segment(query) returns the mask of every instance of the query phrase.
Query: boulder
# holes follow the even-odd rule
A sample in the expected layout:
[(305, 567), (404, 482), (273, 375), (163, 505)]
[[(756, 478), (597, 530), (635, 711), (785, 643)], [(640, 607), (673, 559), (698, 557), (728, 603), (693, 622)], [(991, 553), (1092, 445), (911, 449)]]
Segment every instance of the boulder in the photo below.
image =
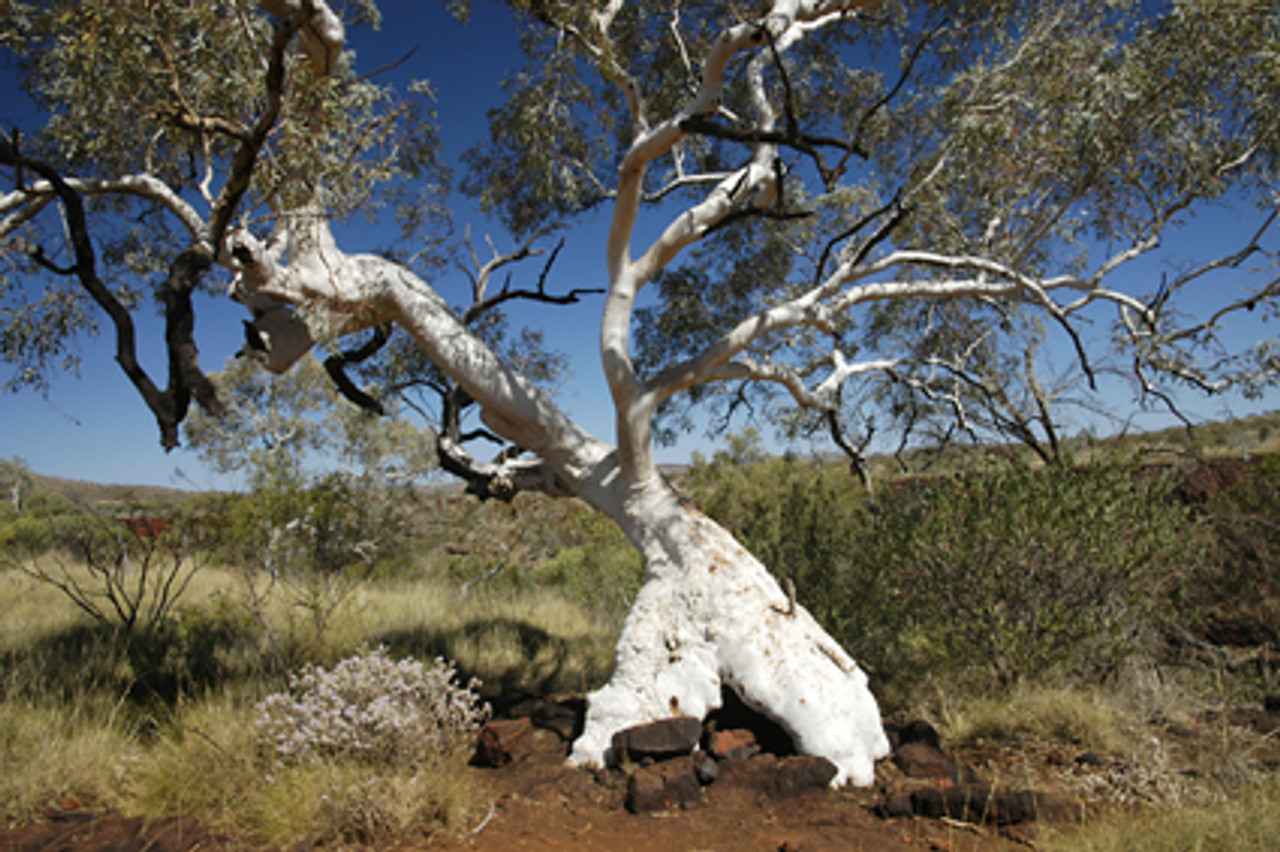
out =
[(713, 731), (707, 738), (707, 752), (715, 759), (722, 760), (734, 757), (748, 757), (760, 751), (755, 735), (752, 731), (745, 729), (731, 729), (733, 730)]
[(907, 777), (914, 778), (944, 779), (957, 783), (971, 783), (977, 780), (976, 774), (970, 767), (959, 764), (936, 747), (921, 741), (900, 744), (893, 754), (893, 761)]
[(485, 724), (480, 733), (473, 762), (477, 765), (497, 768), (509, 765), (528, 755), (532, 747), (532, 737), (533, 725), (527, 717), (518, 719), (492, 720)]
[(684, 716), (665, 719), (628, 728), (614, 734), (610, 743), (615, 761), (620, 761), (624, 758), (637, 762), (647, 759), (660, 760), (676, 756), (689, 754), (700, 741), (702, 733), (702, 721), (694, 717)]
[(897, 742), (899, 746), (914, 743), (922, 743), (936, 749), (941, 750), (941, 739), (937, 730), (929, 722), (922, 720), (915, 720), (897, 730)]
[(888, 798), (880, 810), (885, 816), (905, 816), (909, 798), (909, 813), (915, 816), (930, 818), (949, 818), (974, 823), (988, 823), (1002, 826), (1013, 825), (1043, 819), (1063, 820), (1072, 817), (1078, 808), (1065, 801), (1049, 795), (1026, 790), (997, 790), (986, 784), (964, 784), (946, 787), (930, 787), (918, 789), (906, 794), (899, 793)]
[(720, 779), (716, 785), (749, 789), (772, 803), (784, 801), (814, 790), (825, 790), (835, 777), (838, 770), (828, 759), (817, 756), (792, 756), (780, 758), (772, 754), (764, 753), (748, 758), (732, 758), (720, 763)]
[(696, 808), (701, 802), (701, 787), (697, 778), (693, 757), (684, 755), (664, 761), (636, 768), (628, 778), (626, 804), (627, 810), (637, 814), (666, 810), (677, 806), (686, 810)]

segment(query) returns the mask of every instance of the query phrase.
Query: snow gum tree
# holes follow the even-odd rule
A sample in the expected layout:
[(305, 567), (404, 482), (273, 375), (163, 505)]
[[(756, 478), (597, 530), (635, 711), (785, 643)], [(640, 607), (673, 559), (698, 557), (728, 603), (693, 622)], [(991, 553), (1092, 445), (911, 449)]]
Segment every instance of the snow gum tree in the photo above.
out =
[[(68, 356), (67, 338), (94, 325), (89, 298), (113, 321), (118, 360), (156, 417), (169, 447), (192, 400), (214, 416), (224, 408), (200, 368), (191, 333), (194, 297), (227, 272), (230, 296), (249, 308), (245, 354), (283, 372), (316, 345), (396, 327), (429, 367), (421, 384), (438, 395), (437, 456), (477, 494), (505, 498), (525, 489), (580, 498), (615, 520), (644, 555), (647, 575), (620, 638), (612, 680), (590, 696), (587, 724), (571, 755), (580, 764), (607, 761), (611, 734), (634, 723), (714, 709), (726, 687), (788, 729), (800, 750), (832, 759), (841, 782), (869, 783), (887, 744), (865, 674), (755, 558), (668, 485), (655, 466), (654, 441), (681, 426), (698, 403), (721, 415), (750, 404), (799, 429), (826, 429), (857, 467), (872, 432), (886, 421), (907, 431), (944, 413), (961, 429), (1022, 427), (1032, 437), (1065, 384), (1038, 367), (1035, 354), (1050, 343), (1069, 353), (1083, 384), (1122, 365), (1142, 397), (1167, 400), (1170, 386), (1263, 391), (1277, 376), (1275, 344), (1235, 332), (1237, 316), (1275, 316), (1276, 165), (1280, 147), (1280, 35), (1274, 3), (1226, 0), (1183, 3), (788, 0), (742, 4), (692, 0), (512, 0), (525, 58), (491, 117), (491, 139), (468, 152), (462, 186), (508, 226), (521, 248), (475, 264), (470, 304), (452, 308), (431, 285), (444, 173), (429, 126), (346, 49), (347, 27), (377, 15), (371, 3), (282, 0), (177, 3), (4, 1), (0, 36), (46, 120), (37, 133), (7, 135), (0, 148), (11, 181), (0, 203), (5, 271), (3, 349), (19, 384), (37, 385)], [(592, 436), (571, 420), (539, 382), (555, 371), (537, 347), (499, 341), (489, 320), (523, 300), (570, 301), (605, 281), (599, 352), (617, 418), (612, 436)], [(594, 207), (609, 216), (597, 276), (565, 293), (491, 286), (492, 272), (535, 253), (548, 229)], [(332, 226), (354, 212), (391, 208), (417, 243), (412, 251), (363, 253), (340, 243)], [(146, 280), (166, 313), (169, 381), (163, 390), (137, 361), (130, 313), (146, 300)], [(1187, 245), (1155, 273), (1148, 264), (1193, 219), (1229, 202), (1245, 213), (1231, 245)], [(510, 448), (486, 463), (466, 448), (480, 431)], [(478, 410), (483, 429), (463, 432), (458, 413)], [(348, 396), (368, 406), (377, 401), (347, 381)]]

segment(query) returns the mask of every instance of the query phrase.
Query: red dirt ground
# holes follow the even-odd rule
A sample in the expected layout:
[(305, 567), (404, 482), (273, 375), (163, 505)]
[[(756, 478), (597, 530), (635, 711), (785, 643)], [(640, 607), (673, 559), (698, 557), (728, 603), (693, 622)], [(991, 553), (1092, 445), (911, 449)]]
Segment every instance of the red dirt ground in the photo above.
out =
[[(540, 850), (592, 850), (598, 852), (738, 852), (755, 849), (761, 852), (876, 852), (924, 850), (943, 852), (1001, 852), (1034, 848), (1035, 826), (1001, 828), (925, 819), (882, 819), (873, 811), (879, 795), (873, 790), (820, 790), (782, 801), (768, 801), (755, 792), (718, 783), (704, 788), (704, 801), (697, 809), (648, 815), (635, 815), (624, 809), (625, 780), (620, 773), (593, 773), (565, 766), (566, 746), (555, 733), (536, 730), (532, 755), (501, 770), (470, 767), (480, 799), (493, 805), (479, 808), (475, 827), (459, 837), (436, 837), (380, 849), (384, 852), (426, 850), (446, 852), (536, 852)], [(149, 822), (108, 813), (69, 810), (50, 812), (44, 823), (0, 833), (0, 852), (250, 852), (250, 846), (236, 838), (215, 836), (190, 820), (168, 818)], [(313, 852), (296, 847), (289, 852)]]

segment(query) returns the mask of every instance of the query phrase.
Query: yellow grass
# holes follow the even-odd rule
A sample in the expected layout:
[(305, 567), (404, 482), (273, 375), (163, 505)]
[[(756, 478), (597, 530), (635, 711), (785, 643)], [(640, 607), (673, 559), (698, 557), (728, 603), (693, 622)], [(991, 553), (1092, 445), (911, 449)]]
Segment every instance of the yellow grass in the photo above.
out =
[(88, 617), (73, 606), (60, 591), (17, 570), (0, 570), (0, 600), (4, 600), (4, 616), (0, 620), (0, 652), (14, 650), (78, 625), (88, 623)]
[(1142, 812), (1117, 813), (1092, 821), (1081, 827), (1062, 831), (1046, 839), (1044, 848), (1058, 852), (1255, 852), (1280, 849), (1280, 833), (1277, 828), (1280, 811), (1280, 781), (1273, 778), (1266, 784), (1240, 792), (1230, 798), (1205, 805), (1152, 809)]
[(119, 807), (123, 804), (122, 783), (129, 776), (142, 751), (135, 736), (124, 730), (117, 716), (99, 702), (73, 707), (43, 707), (12, 700), (0, 703), (0, 823), (10, 826), (23, 824), (37, 817), (45, 809), (71, 799), (88, 808)]
[(966, 702), (949, 713), (944, 725), (948, 741), (959, 745), (984, 741), (1062, 743), (1099, 751), (1111, 751), (1123, 742), (1123, 715), (1110, 698), (1097, 691), (1043, 686), (1023, 686), (1006, 695), (977, 698)]
[[(335, 762), (274, 768), (256, 752), (253, 740), (253, 703), (284, 683), (263, 661), (276, 650), (295, 662), (331, 663), (362, 648), (386, 643), (394, 656), (447, 657), (485, 681), (490, 696), (500, 690), (586, 688), (608, 677), (615, 634), (572, 603), (543, 590), (498, 592), (476, 587), (464, 598), (456, 585), (426, 579), (307, 588), (255, 578), (253, 586), (238, 572), (209, 567), (199, 571), (178, 608), (179, 630), (196, 631), (215, 625), (219, 631), (183, 635), (215, 637), (232, 678), (207, 694), (186, 695), (176, 706), (131, 703), (122, 696), (133, 684), (128, 657), (59, 591), (15, 571), (0, 572), (6, 611), (0, 622), (0, 657), (6, 664), (0, 687), (0, 822), (22, 824), (68, 795), (89, 807), (115, 807), (127, 813), (188, 815), (214, 826), (247, 831), (268, 845), (283, 847), (298, 842), (340, 845), (413, 837), (468, 822), (474, 796), (462, 780), (466, 774), (448, 768), (372, 768)], [(319, 620), (308, 606), (325, 610)]]

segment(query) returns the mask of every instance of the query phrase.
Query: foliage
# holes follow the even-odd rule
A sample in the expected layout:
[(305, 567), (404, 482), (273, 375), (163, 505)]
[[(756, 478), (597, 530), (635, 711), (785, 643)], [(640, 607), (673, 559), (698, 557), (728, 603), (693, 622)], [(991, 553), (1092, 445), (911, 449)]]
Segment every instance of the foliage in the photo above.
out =
[(279, 489), (320, 476), (316, 471), (336, 464), (338, 469), (326, 471), (368, 483), (405, 484), (417, 480), (433, 468), (432, 436), (393, 411), (390, 417), (379, 417), (343, 399), (316, 358), (308, 358), (284, 375), (273, 376), (248, 359), (230, 360), (222, 372), (210, 375), (231, 415), (218, 418), (196, 411), (183, 425), (187, 446), (195, 451), (205, 465), (222, 474), (239, 475), (249, 489)]
[[(285, 480), (263, 485), (248, 494), (212, 495), (199, 508), (216, 532), (209, 543), (212, 556), (237, 573), (245, 615), (256, 627), (271, 668), (278, 672), (295, 667), (333, 644), (327, 635), (354, 594), (371, 580), (404, 574), (415, 565), (414, 526), (415, 497), (411, 488), (365, 485), (340, 474), (329, 474), (310, 482)], [(287, 602), (281, 618), (270, 617), (268, 611), (282, 599)]]
[(392, 660), (383, 646), (363, 655), (342, 660), (331, 670), (309, 665), (290, 677), (288, 694), (278, 693), (268, 696), (257, 707), (258, 747), (283, 763), (338, 757), (378, 765), (422, 766), (467, 747), (485, 713), (474, 691), (479, 682), (457, 686), (455, 669), (439, 657), (430, 667), (412, 659)]
[(27, 465), (22, 459), (16, 457), (8, 460), (0, 459), (0, 492), (8, 497), (5, 513), (17, 514), (21, 513), (33, 487), (31, 475)]
[[(133, 313), (166, 298), (164, 272), (187, 246), (204, 237), (203, 223), (239, 213), (250, 215), (295, 205), (317, 185), (323, 185), (332, 210), (341, 217), (381, 206), (400, 210), (403, 235), (427, 266), (435, 259), (435, 236), (442, 219), (441, 194), (448, 172), (439, 161), (427, 88), (410, 83), (403, 92), (354, 71), (352, 52), (330, 59), (335, 77), (318, 74), (295, 44), (287, 60), (291, 85), (272, 94), (269, 61), (273, 36), (271, 20), (248, 0), (157, 8), (141, 0), (120, 3), (38, 2), (4, 3), (0, 42), (17, 71), (17, 83), (46, 119), (21, 137), (22, 148), (81, 178), (111, 181), (142, 172), (162, 183), (166, 198), (188, 198), (187, 216), (134, 218), (155, 200), (130, 189), (90, 198), (100, 273), (122, 310)], [(51, 373), (77, 365), (76, 335), (97, 333), (99, 320), (85, 290), (31, 259), (25, 248), (49, 240), (52, 259), (62, 254), (60, 238), (47, 230), (48, 223), (23, 219), (18, 239), (3, 246), (21, 278), (34, 284), (31, 290), (1, 285), (0, 337), (5, 361), (17, 368), (5, 387), (46, 387)], [(249, 174), (237, 174), (255, 121), (278, 108), (281, 132), (271, 134)], [(351, 23), (370, 22), (372, 5), (361, 3)], [(222, 289), (210, 279), (204, 284), (211, 293)]]
[(364, 576), (393, 573), (404, 568), (413, 557), (409, 543), (414, 496), (410, 489), (367, 486), (335, 473), (310, 482), (283, 482), (244, 494), (213, 496), (205, 510), (219, 526), (214, 544), (220, 557), (233, 566), (260, 571), (273, 578)]
[(438, 555), (449, 576), (460, 582), (464, 596), (476, 588), (522, 595), (539, 588), (552, 589), (607, 624), (621, 625), (643, 577), (643, 560), (636, 549), (607, 517), (581, 502), (530, 494), (518, 496), (510, 505), (459, 498), (440, 507), (433, 521), (446, 526), (444, 553)]
[(1004, 685), (1064, 668), (1069, 673), (1111, 674), (1126, 656), (1151, 648), (1152, 632), (1174, 604), (1198, 557), (1188, 542), (1185, 512), (1168, 498), (1169, 482), (1136, 482), (1129, 467), (1114, 463), (1076, 470), (1037, 472), (1017, 467), (966, 477), (912, 495), (910, 488), (898, 503), (872, 522), (872, 548), (882, 569), (898, 577), (897, 593), (909, 595), (927, 636), (927, 652), (953, 661), (975, 657), (991, 667)]
[(1257, 458), (1225, 492), (1214, 496), (1205, 510), (1214, 530), (1217, 552), (1213, 561), (1219, 568), (1214, 574), (1208, 596), (1220, 601), (1259, 600), (1273, 600), (1280, 595), (1280, 454), (1271, 453)]
[(1137, 477), (1130, 466), (1113, 462), (1074, 469), (1031, 470), (1021, 464), (930, 480), (904, 480), (873, 500), (841, 469), (790, 459), (773, 459), (753, 465), (735, 465), (727, 457), (692, 468), (685, 484), (706, 511), (733, 531), (781, 577), (793, 580), (801, 603), (868, 668), (889, 705), (932, 681), (950, 684), (993, 676), (1004, 686), (1066, 675), (1105, 676), (1131, 655), (1154, 651), (1161, 621), (1176, 604), (1200, 559), (1185, 511), (1169, 498), (1170, 482), (1160, 477)]

